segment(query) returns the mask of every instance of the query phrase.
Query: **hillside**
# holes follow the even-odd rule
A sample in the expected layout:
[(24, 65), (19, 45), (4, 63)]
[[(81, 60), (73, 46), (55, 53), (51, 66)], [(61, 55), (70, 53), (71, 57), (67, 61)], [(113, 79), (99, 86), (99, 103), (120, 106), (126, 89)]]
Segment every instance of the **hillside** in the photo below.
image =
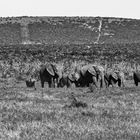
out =
[(130, 19), (117, 18), (97, 17), (9, 17), (5, 18), (0, 18), (0, 44), (8, 44), (29, 43), (27, 42), (33, 43), (54, 44), (80, 44), (109, 43), (139, 43), (140, 41), (140, 20)]
[(48, 61), (59, 61), (65, 59), (77, 59), (89, 61), (91, 62), (96, 61), (106, 62), (111, 63), (123, 61), (126, 61), (131, 63), (140, 62), (140, 20), (130, 19), (117, 18), (89, 17), (10, 17), (5, 18), (0, 18), (0, 60), (10, 59), (10, 60), (16, 57), (22, 61), (29, 58), (32, 59), (38, 59)]

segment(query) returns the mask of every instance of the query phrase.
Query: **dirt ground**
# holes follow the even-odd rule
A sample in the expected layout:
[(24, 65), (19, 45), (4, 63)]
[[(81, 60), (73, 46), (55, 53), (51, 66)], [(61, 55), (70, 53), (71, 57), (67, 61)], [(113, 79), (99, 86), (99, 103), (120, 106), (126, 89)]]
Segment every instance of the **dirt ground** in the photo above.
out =
[[(140, 140), (140, 87), (136, 87), (133, 85), (133, 81), (127, 81), (126, 87), (122, 88), (115, 87), (113, 88), (111, 87), (107, 89), (95, 90), (92, 93), (89, 88), (75, 88), (69, 89), (65, 88), (53, 89), (47, 89), (47, 84), (43, 91), (40, 86), (40, 82), (36, 83), (37, 90), (27, 88), (24, 82), (15, 82), (12, 79), (8, 81), (0, 79), (0, 139), (3, 140), (55, 140), (123, 140)], [(72, 105), (73, 101), (72, 95), (80, 104), (76, 106)], [(82, 106), (83, 103), (86, 106)]]

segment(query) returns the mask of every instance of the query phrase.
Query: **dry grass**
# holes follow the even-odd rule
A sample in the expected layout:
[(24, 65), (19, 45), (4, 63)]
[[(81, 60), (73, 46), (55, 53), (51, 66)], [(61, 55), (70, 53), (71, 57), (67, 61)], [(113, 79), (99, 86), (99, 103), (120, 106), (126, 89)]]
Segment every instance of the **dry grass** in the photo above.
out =
[[(43, 139), (58, 139), (63, 140), (69, 139), (73, 140), (78, 139), (83, 140), (104, 140), (115, 139), (119, 140), (126, 139), (140, 139), (140, 108), (139, 110), (140, 102), (140, 87), (134, 87), (131, 80), (128, 86), (130, 87), (120, 88), (114, 87), (116, 88), (103, 89), (99, 91), (90, 92), (89, 88), (65, 89), (49, 89), (45, 88), (44, 93), (43, 99), (40, 88), (40, 83), (37, 83), (37, 92), (32, 89), (28, 89), (25, 87), (25, 83), (17, 83), (13, 86), (0, 87), (0, 125), (0, 139), (24, 139), (28, 140)], [(88, 106), (83, 107), (81, 106), (71, 106), (72, 101), (71, 94), (72, 92), (78, 102), (84, 103)]]
[[(1, 60), (0, 63), (0, 77), (6, 78), (10, 77), (15, 78), (18, 80), (25, 80), (29, 75), (33, 75), (38, 81), (39, 77), (39, 71), (41, 67), (41, 65), (47, 63), (47, 61), (44, 61), (44, 62), (38, 59), (31, 60), (34, 59), (29, 57), (25, 58), (28, 60), (23, 60), (23, 58), (18, 58), (14, 57), (16, 58), (9, 60)], [(56, 62), (59, 66), (63, 66), (65, 70), (72, 71), (75, 67), (76, 66), (85, 65), (91, 63), (89, 64), (94, 64), (103, 66), (106, 71), (118, 69), (124, 72), (125, 74), (125, 78), (130, 80), (132, 79), (133, 71), (138, 70), (140, 70), (140, 65), (136, 63), (131, 63), (123, 61), (119, 62), (117, 62), (117, 61), (112, 64), (108, 63), (107, 62), (103, 64), (101, 61), (94, 61), (89, 62), (86, 60), (75, 60), (66, 59)]]

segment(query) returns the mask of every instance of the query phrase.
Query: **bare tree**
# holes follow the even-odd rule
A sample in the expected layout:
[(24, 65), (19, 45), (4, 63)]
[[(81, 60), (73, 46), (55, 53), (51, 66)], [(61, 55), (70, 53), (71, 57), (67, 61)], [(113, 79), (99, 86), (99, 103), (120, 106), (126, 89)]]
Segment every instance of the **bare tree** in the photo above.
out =
[(94, 23), (91, 25), (87, 24), (89, 23), (84, 23), (81, 25), (80, 26), (95, 32), (98, 32), (97, 38), (95, 42), (94, 43), (94, 44), (98, 44), (100, 40), (100, 38), (102, 34), (102, 29), (103, 21), (102, 23), (103, 19), (104, 18), (100, 17), (97, 19), (99, 23), (99, 26), (97, 27), (95, 27)]
[(98, 33), (97, 40), (93, 43), (98, 44), (101, 36), (102, 26), (102, 16), (99, 20), (99, 22)]

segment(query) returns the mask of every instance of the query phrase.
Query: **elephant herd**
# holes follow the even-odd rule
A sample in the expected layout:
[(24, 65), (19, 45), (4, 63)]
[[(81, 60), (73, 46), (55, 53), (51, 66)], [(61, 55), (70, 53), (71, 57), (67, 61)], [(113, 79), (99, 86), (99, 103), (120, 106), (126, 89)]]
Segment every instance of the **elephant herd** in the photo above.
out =
[[(101, 66), (93, 64), (79, 65), (74, 66), (71, 68), (67, 70), (65, 68), (63, 65), (61, 65), (54, 63), (49, 63), (42, 65), (41, 68), (39, 72), (41, 84), (41, 87), (44, 88), (44, 83), (47, 82), (50, 88), (55, 87), (53, 88), (57, 87), (57, 88), (66, 86), (67, 87), (69, 88), (70, 87), (73, 85), (75, 85), (75, 87), (89, 87), (90, 85), (94, 85), (95, 88), (101, 88), (105, 87), (114, 86), (114, 84), (116, 84), (120, 87), (126, 86), (125, 85), (125, 77), (123, 72), (118, 70), (119, 71), (105, 71), (105, 69)], [(135, 78), (137, 82), (134, 83), (136, 84), (137, 86), (140, 79), (140, 74), (135, 73), (134, 80)]]

